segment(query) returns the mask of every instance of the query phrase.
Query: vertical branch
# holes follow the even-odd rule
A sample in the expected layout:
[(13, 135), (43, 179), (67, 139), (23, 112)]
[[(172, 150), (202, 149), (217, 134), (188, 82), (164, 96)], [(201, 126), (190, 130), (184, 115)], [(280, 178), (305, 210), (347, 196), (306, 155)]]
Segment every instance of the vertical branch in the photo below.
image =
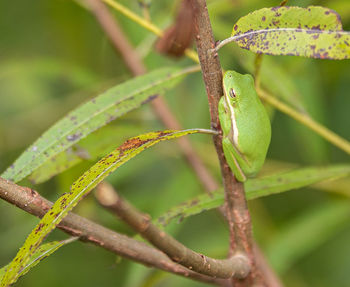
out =
[[(222, 173), (225, 192), (225, 197), (226, 215), (229, 222), (230, 232), (230, 253), (238, 251), (244, 252), (248, 256), (251, 261), (252, 267), (252, 271), (248, 277), (242, 281), (238, 280), (235, 281), (235, 286), (250, 286), (254, 283), (261, 283), (262, 280), (258, 274), (254, 259), (253, 250), (253, 242), (250, 216), (246, 202), (243, 184), (236, 181), (227, 163), (223, 153), (222, 144), (222, 135), (218, 135), (213, 138), (220, 163)], [(215, 47), (215, 43), (205, 0), (192, 0), (195, 11), (195, 20), (197, 32), (196, 39), (197, 49), (201, 66), (209, 102), (211, 118), (211, 126), (215, 129), (221, 130), (218, 115), (218, 104), (220, 99), (223, 94), (222, 81), (222, 72), (220, 63), (217, 55), (209, 52)]]
[(98, 185), (97, 190), (96, 197), (99, 203), (125, 222), (153, 245), (166, 254), (175, 262), (180, 264), (185, 267), (200, 274), (211, 276), (214, 278), (231, 279), (232, 277), (239, 278), (245, 278), (250, 270), (250, 265), (246, 256), (238, 254), (227, 259), (215, 259), (196, 252), (190, 249), (162, 230), (152, 223), (150, 216), (141, 212), (131, 204), (124, 199), (115, 191), (111, 185), (105, 183)]

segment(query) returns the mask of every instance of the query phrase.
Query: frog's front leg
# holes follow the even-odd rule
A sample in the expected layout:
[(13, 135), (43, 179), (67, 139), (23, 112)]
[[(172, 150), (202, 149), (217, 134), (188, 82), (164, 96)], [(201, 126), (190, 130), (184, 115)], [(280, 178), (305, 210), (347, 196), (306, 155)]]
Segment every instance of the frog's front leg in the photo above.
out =
[(241, 158), (241, 155), (237, 152), (229, 139), (230, 138), (224, 137), (222, 141), (223, 149), (226, 160), (235, 176), (238, 181), (242, 182), (246, 181), (247, 178), (242, 169), (239, 162), (240, 162), (239, 158)]

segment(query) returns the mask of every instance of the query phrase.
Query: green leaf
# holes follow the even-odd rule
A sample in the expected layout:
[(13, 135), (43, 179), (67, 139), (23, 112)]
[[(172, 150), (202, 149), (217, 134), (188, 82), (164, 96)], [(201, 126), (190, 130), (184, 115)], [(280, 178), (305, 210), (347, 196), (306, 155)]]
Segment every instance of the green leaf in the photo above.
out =
[[(55, 241), (44, 244), (37, 249), (28, 262), (19, 272), (17, 279), (23, 276), (43, 260), (52, 254), (61, 247), (78, 239), (77, 237), (72, 237), (70, 238), (65, 240), (59, 241)], [(10, 265), (7, 265), (0, 269), (0, 281), (1, 281), (9, 266)], [(15, 283), (16, 281), (12, 282)]]
[(167, 212), (155, 220), (155, 224), (159, 227), (168, 225), (173, 219), (178, 218), (179, 222), (186, 218), (203, 212), (209, 210), (216, 208), (220, 206), (224, 203), (224, 196), (223, 191), (224, 190), (220, 189), (214, 192), (210, 195), (206, 194), (203, 194), (172, 208)]
[(344, 224), (348, 223), (350, 214), (349, 201), (345, 200), (341, 200), (321, 205), (300, 215), (286, 226), (280, 232), (269, 244), (266, 250), (267, 257), (275, 270), (280, 273), (284, 272), (297, 260), (326, 242), (335, 235)]
[(249, 200), (287, 191), (307, 186), (309, 185), (327, 180), (340, 178), (350, 175), (350, 165), (345, 164), (343, 165), (334, 165), (326, 167), (313, 167), (303, 168), (283, 173), (255, 179), (249, 180), (245, 183), (246, 195)]
[(7, 286), (12, 283), (18, 278), (20, 270), (26, 265), (28, 261), (44, 239), (62, 220), (77, 204), (90, 191), (113, 171), (144, 150), (159, 142), (195, 133), (206, 133), (213, 134), (213, 130), (192, 129), (181, 131), (170, 131), (152, 132), (132, 138), (126, 141), (115, 150), (100, 160), (88, 170), (77, 180), (72, 184), (70, 192), (63, 194), (54, 204), (28, 236), (25, 242), (8, 268), (1, 282), (1, 287)]
[(282, 7), (264, 8), (253, 12), (239, 19), (233, 28), (230, 41), (234, 41), (242, 48), (247, 49), (253, 52), (274, 55), (290, 55), (326, 59), (346, 59), (350, 58), (350, 33), (342, 30), (339, 14), (330, 9), (322, 7), (312, 6), (306, 8), (282, 6)]
[(141, 132), (140, 126), (127, 124), (124, 123), (119, 125), (113, 126), (108, 125), (91, 134), (87, 137), (76, 144), (47, 161), (32, 173), (29, 175), (28, 179), (35, 184), (41, 183), (62, 172), (76, 165), (85, 160), (94, 161), (103, 156), (115, 147), (117, 142), (118, 143), (122, 142), (121, 138), (126, 138), (132, 136), (132, 134), (137, 134)]
[[(350, 165), (334, 165), (327, 167), (314, 167), (304, 168), (262, 178), (249, 179), (245, 184), (246, 199), (250, 200), (295, 189), (301, 188), (309, 185), (327, 180), (343, 177), (350, 175)], [(187, 217), (198, 214), (204, 211), (216, 208), (220, 206), (224, 203), (224, 197), (223, 190), (221, 189), (214, 192), (210, 195), (201, 195), (169, 210), (168, 212), (156, 220), (156, 224), (164, 226), (168, 224), (175, 218), (180, 218), (180, 220)]]
[(151, 100), (156, 96), (175, 85), (187, 74), (199, 70), (193, 67), (178, 71), (178, 68), (167, 68), (159, 69), (116, 86), (108, 90), (102, 94), (86, 103), (70, 113), (47, 131), (16, 160), (1, 176), (16, 183), (24, 178), (56, 155), (70, 147), (89, 134), (130, 111), (139, 107), (143, 104)]

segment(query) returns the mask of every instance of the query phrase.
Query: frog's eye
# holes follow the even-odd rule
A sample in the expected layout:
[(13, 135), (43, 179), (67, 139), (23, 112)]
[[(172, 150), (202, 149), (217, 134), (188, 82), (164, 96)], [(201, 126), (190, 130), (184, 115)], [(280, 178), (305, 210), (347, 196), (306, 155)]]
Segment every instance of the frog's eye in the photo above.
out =
[(229, 94), (231, 98), (236, 98), (236, 95), (234, 90), (233, 89), (232, 87), (229, 91)]

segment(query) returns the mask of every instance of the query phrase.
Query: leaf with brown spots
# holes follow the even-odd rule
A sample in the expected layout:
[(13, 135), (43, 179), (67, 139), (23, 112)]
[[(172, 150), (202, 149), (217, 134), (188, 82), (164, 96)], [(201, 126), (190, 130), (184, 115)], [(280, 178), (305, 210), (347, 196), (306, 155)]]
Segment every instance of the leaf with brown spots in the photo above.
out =
[(64, 151), (91, 133), (106, 125), (115, 119), (137, 108), (151, 100), (156, 96), (171, 88), (188, 74), (199, 70), (197, 66), (180, 70), (176, 67), (159, 69), (127, 81), (112, 88), (74, 110), (54, 125), (47, 131), (18, 158), (1, 176), (14, 182), (18, 182), (63, 151)]
[[(261, 178), (248, 179), (245, 183), (246, 198), (250, 200), (266, 196), (304, 187), (327, 180), (336, 179), (350, 175), (350, 165), (335, 165), (327, 167), (309, 167), (269, 176)], [(158, 226), (165, 226), (171, 222), (175, 218), (183, 219), (200, 213), (209, 210), (216, 208), (224, 204), (224, 194), (222, 189), (214, 192), (210, 195), (201, 195), (171, 209), (155, 221)]]
[(1, 287), (7, 286), (17, 280), (21, 270), (24, 268), (45, 238), (79, 202), (86, 195), (112, 172), (126, 162), (140, 153), (144, 150), (162, 141), (168, 140), (181, 137), (190, 134), (198, 133), (215, 134), (213, 130), (193, 129), (190, 130), (177, 131), (171, 130), (156, 132), (152, 132), (135, 137), (128, 140), (112, 152), (103, 158), (94, 165), (72, 184), (70, 192), (63, 194), (47, 212), (30, 234), (12, 262), (10, 264), (1, 282)]
[[(21, 269), (16, 279), (17, 280), (18, 278), (23, 276), (43, 260), (52, 254), (56, 251), (61, 247), (78, 239), (77, 237), (72, 237), (70, 238), (65, 240), (59, 241), (54, 241), (44, 244), (37, 249), (36, 251), (25, 266)], [(1, 281), (9, 266), (10, 265), (7, 265), (0, 269), (0, 281)], [(11, 282), (15, 284), (15, 281)]]
[(230, 38), (223, 42), (228, 42), (235, 41), (240, 47), (256, 53), (275, 55), (287, 55), (300, 56), (325, 59), (350, 59), (350, 32), (343, 31), (339, 15), (334, 11), (325, 7), (311, 6), (306, 8), (282, 6), (282, 7), (264, 8), (253, 12), (239, 19), (237, 23), (235, 24)]
[(124, 122), (118, 122), (118, 125), (108, 125), (89, 135), (78, 143), (58, 154), (46, 162), (29, 175), (28, 179), (35, 184), (41, 183), (62, 172), (84, 161), (94, 161), (103, 156), (115, 147), (116, 143), (120, 143), (127, 137), (129, 137), (135, 134), (139, 134), (144, 127), (143, 122), (135, 124)]

